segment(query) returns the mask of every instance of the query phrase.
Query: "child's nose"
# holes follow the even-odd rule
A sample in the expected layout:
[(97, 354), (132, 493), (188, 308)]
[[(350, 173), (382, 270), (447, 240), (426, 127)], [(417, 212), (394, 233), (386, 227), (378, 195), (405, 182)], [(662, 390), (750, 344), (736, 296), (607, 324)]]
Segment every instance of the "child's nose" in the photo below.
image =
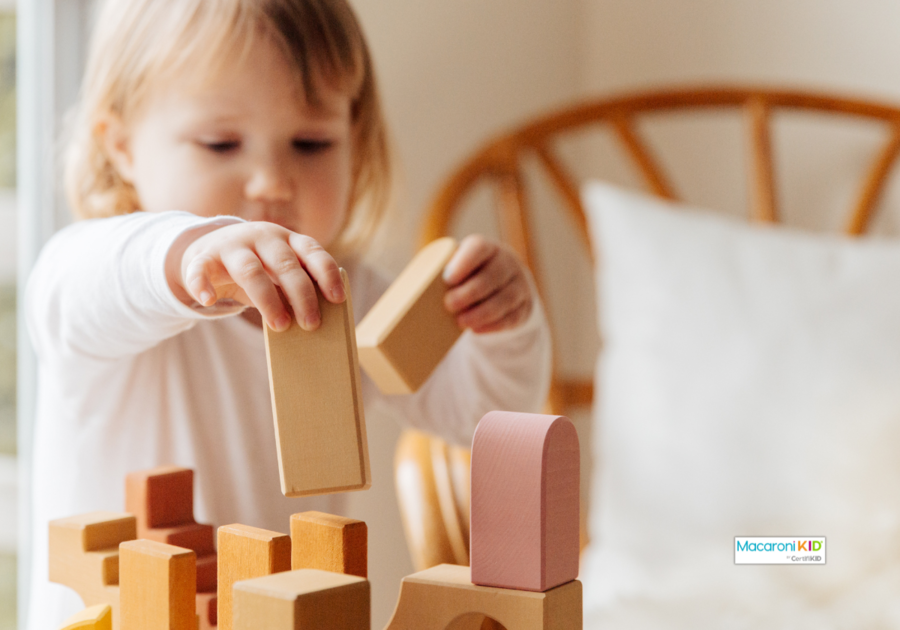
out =
[(253, 171), (245, 186), (245, 193), (248, 199), (255, 201), (283, 202), (288, 201), (292, 198), (294, 190), (293, 182), (289, 174), (285, 169), (280, 167), (277, 161), (266, 163), (258, 165)]

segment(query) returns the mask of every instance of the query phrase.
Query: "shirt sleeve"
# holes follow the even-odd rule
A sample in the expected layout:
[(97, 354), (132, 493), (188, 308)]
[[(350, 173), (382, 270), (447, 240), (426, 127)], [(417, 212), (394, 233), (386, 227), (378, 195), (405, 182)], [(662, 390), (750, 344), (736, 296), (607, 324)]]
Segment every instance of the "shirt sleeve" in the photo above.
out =
[[(539, 412), (547, 398), (550, 384), (552, 361), (551, 333), (533, 281), (529, 278), (534, 300), (532, 311), (527, 320), (513, 329), (490, 333), (476, 334), (469, 329), (463, 333), (426, 382), (412, 395), (383, 395), (369, 378), (363, 377), (367, 403), (385, 410), (405, 424), (437, 434), (455, 444), (470, 446), (476, 424), (486, 412), (496, 410)], [(387, 283), (366, 269), (369, 275), (360, 310), (367, 311), (374, 302), (371, 287), (380, 286), (379, 295)]]
[(189, 328), (201, 319), (233, 315), (244, 307), (232, 301), (223, 301), (211, 307), (187, 306), (174, 295), (165, 276), (165, 259), (172, 244), (184, 231), (205, 226), (223, 226), (243, 221), (235, 216), (206, 218), (183, 212), (172, 211), (159, 213), (137, 212), (127, 215), (78, 222), (56, 233), (44, 247), (27, 284), (25, 299), (26, 322), (38, 357), (45, 361), (51, 354), (63, 359), (74, 357), (110, 360), (137, 354)]

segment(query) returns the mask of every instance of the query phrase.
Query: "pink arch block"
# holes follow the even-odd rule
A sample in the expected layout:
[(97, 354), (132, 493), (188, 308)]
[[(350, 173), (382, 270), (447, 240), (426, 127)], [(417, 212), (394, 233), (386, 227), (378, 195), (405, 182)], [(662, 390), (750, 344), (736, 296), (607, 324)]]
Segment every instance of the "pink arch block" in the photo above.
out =
[(471, 484), (471, 557), (472, 583), (479, 585), (543, 592), (575, 579), (578, 573), (579, 547), (579, 444), (575, 427), (567, 417), (495, 411), (485, 415), (477, 427), (473, 441)]

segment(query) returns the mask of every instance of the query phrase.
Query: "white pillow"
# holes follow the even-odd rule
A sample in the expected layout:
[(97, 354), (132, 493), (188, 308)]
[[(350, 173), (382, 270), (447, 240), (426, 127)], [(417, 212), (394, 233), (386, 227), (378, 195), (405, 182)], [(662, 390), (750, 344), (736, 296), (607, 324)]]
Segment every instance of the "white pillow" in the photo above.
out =
[[(603, 349), (597, 371), (598, 407), (595, 412), (590, 524), (592, 543), (584, 557), (586, 628), (713, 627), (757, 628), (900, 627), (900, 242), (799, 233), (786, 228), (755, 226), (592, 182), (583, 192), (598, 263), (598, 299)], [(734, 536), (827, 536), (827, 565), (735, 566)]]

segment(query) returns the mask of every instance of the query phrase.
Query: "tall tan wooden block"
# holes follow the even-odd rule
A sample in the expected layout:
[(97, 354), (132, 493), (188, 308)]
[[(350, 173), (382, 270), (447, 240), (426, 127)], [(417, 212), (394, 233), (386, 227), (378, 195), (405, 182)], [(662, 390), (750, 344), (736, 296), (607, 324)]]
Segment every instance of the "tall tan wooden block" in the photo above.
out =
[(239, 582), (234, 584), (234, 630), (370, 630), (370, 585), (365, 578), (310, 569), (302, 569)]
[(149, 540), (136, 540), (120, 544), (121, 584), (120, 592), (122, 630), (197, 630), (198, 622), (196, 611), (196, 554), (190, 550)]
[(318, 294), (322, 318), (320, 327), (313, 332), (304, 331), (294, 319), (288, 331), (278, 332), (264, 327), (282, 492), (288, 497), (367, 489), (371, 485), (369, 460), (350, 290), (346, 272), (341, 269), (347, 300), (335, 306)]
[(457, 248), (457, 242), (448, 236), (434, 241), (421, 250), (401, 273), (363, 319), (356, 330), (361, 366), (385, 394), (403, 394), (415, 391), (424, 383), (461, 334), (454, 317), (446, 310), (443, 299), (448, 289), (442, 279), (443, 269)]
[(292, 544), (291, 567), (294, 570), (309, 568), (353, 575), (365, 578), (367, 574), (367, 524), (361, 521), (314, 511), (291, 515), (291, 538)]
[[(469, 567), (450, 565), (440, 565), (403, 578), (398, 604), (386, 630), (442, 630), (461, 627), (450, 623), (470, 612), (485, 615), (501, 624), (508, 630), (582, 630), (582, 584), (575, 580), (544, 592), (524, 591), (472, 585)], [(481, 625), (480, 615), (471, 615), (471, 620)]]
[(95, 512), (56, 520), (49, 522), (49, 580), (70, 587), (79, 595), (86, 606), (108, 603), (111, 607), (113, 629), (119, 629), (119, 543), (136, 539), (136, 519), (130, 514), (107, 512)]
[(544, 591), (574, 579), (578, 576), (579, 546), (579, 445), (576, 430), (568, 417), (495, 411), (484, 415), (476, 430), (472, 449), (471, 552), (472, 581), (476, 584), (535, 591)]
[(218, 626), (219, 630), (233, 630), (233, 586), (235, 582), (291, 570), (291, 539), (288, 535), (239, 524), (233, 524), (218, 528)]
[(99, 604), (87, 608), (68, 618), (64, 623), (61, 630), (112, 630), (112, 610), (110, 604)]

